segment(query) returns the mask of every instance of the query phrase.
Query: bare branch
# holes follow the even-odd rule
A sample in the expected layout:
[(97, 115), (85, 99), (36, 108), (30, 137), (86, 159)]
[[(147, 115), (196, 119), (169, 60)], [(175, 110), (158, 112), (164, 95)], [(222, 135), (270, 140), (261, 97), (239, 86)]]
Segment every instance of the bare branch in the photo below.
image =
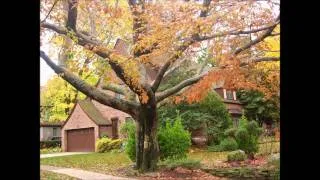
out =
[(156, 93), (156, 99), (157, 103), (174, 94), (175, 94), (184, 88), (191, 85), (196, 83), (203, 78), (205, 74), (203, 74), (198, 76), (182, 81), (177, 85), (171, 88), (170, 88), (158, 93)]
[(45, 21), (48, 17), (55, 6), (56, 4), (59, 0), (55, 0), (55, 1), (48, 13), (45, 17), (41, 22), (41, 23), (44, 22), (45, 22)]
[(197, 41), (202, 41), (212, 39), (219, 37), (227, 36), (230, 35), (234, 35), (249, 34), (259, 32), (264, 30), (268, 30), (272, 28), (273, 31), (274, 27), (279, 23), (277, 21), (277, 23), (267, 26), (251, 30), (243, 31), (245, 30), (234, 30), (221, 33), (214, 34), (209, 36), (205, 36), (201, 37), (201, 36), (194, 40)]
[(280, 23), (279, 18), (280, 20), (280, 16), (278, 16), (276, 20), (276, 23), (269, 28), (261, 35), (254, 40), (248, 43), (237, 49), (231, 54), (236, 55), (237, 55), (241, 52), (245, 50), (262, 41), (267, 37), (271, 35), (275, 27)]
[[(263, 62), (273, 62), (280, 61), (280, 57), (261, 57), (259, 58), (253, 59), (249, 61), (250, 62), (254, 63)], [(244, 63), (240, 63), (240, 66), (245, 66), (249, 64), (248, 62), (242, 62)]]
[(139, 106), (138, 104), (121, 99), (117, 99), (111, 96), (106, 94), (99, 90), (97, 88), (90, 85), (66, 69), (62, 67), (57, 66), (43, 51), (40, 51), (40, 55), (45, 62), (58, 74), (65, 80), (78, 90), (83, 93), (87, 95), (89, 97), (103, 104), (114, 108), (132, 115), (136, 113), (135, 111), (136, 111)]

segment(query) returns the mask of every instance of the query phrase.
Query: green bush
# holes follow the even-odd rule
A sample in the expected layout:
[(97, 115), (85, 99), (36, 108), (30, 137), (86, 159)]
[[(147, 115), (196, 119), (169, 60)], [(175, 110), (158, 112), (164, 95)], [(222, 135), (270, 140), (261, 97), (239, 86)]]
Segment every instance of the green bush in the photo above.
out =
[(62, 152), (62, 149), (59, 147), (54, 147), (52, 148), (46, 148), (40, 149), (40, 154), (46, 154), (53, 153)]
[(160, 152), (160, 159), (175, 158), (177, 159), (186, 157), (187, 152), (189, 148), (191, 145), (191, 137), (190, 133), (186, 130), (184, 128), (181, 122), (181, 118), (178, 113), (178, 115), (173, 124), (169, 122), (166, 123), (165, 126), (160, 127), (160, 129), (158, 133), (158, 137)]
[(109, 138), (108, 133), (104, 132), (102, 132), (100, 136), (100, 138)]
[(230, 161), (242, 161), (246, 159), (247, 157), (244, 151), (240, 150), (232, 152), (230, 152), (227, 156), (227, 160)]
[[(188, 149), (191, 145), (191, 137), (189, 132), (185, 130), (181, 122), (181, 117), (179, 116), (172, 122), (174, 123), (168, 122), (163, 126), (160, 127), (158, 134), (158, 138), (160, 153), (160, 159), (173, 158), (182, 158), (186, 156)], [(135, 127), (135, 123), (128, 122), (123, 125), (124, 128), (123, 132), (127, 133), (127, 138), (125, 147), (125, 151), (129, 157), (134, 163), (136, 155), (136, 150)]]
[(235, 134), (237, 143), (238, 143), (239, 149), (244, 150), (246, 154), (248, 154), (250, 158), (253, 158), (255, 153), (258, 152), (259, 147), (258, 142), (259, 136), (261, 135), (262, 131), (262, 129), (258, 127), (258, 125), (256, 121), (252, 121), (248, 122), (245, 116), (243, 115), (240, 120), (240, 124), (238, 129)]
[(222, 140), (220, 144), (219, 145), (223, 151), (233, 151), (238, 149), (238, 145), (235, 139), (233, 138), (227, 138), (223, 140)]
[(122, 140), (120, 139), (113, 140), (108, 138), (101, 138), (97, 140), (96, 145), (96, 152), (102, 153), (112, 151), (110, 150), (116, 149), (120, 149), (122, 144)]
[(134, 133), (135, 131), (135, 124), (133, 120), (131, 121), (129, 121), (122, 124), (120, 128), (120, 133), (124, 136), (122, 137), (128, 138), (130, 133)]
[(221, 140), (225, 138), (225, 136), (223, 132), (231, 126), (232, 126), (232, 121), (227, 109), (221, 98), (214, 92), (210, 92), (205, 98), (198, 103), (190, 104), (186, 102), (181, 103), (176, 105), (172, 105), (162, 106), (159, 110), (159, 118), (162, 125), (163, 125), (168, 121), (174, 120), (177, 115), (177, 111), (180, 112), (181, 117), (183, 126), (188, 130), (191, 131), (198, 129), (202, 124), (205, 124), (207, 128), (206, 128), (208, 136), (209, 144), (219, 144)]
[(227, 138), (221, 141), (219, 145), (213, 145), (208, 147), (208, 151), (216, 152), (227, 151), (233, 151), (238, 149), (238, 145), (235, 139), (230, 137), (228, 138)]
[(51, 140), (49, 141), (40, 141), (40, 149), (46, 148), (50, 148), (61, 147), (61, 140)]
[(224, 133), (225, 136), (228, 137), (234, 138), (237, 136), (235, 136), (237, 129), (238, 128), (229, 128), (231, 129), (227, 129)]
[(174, 159), (170, 158), (160, 162), (159, 163), (158, 165), (161, 167), (167, 168), (169, 169), (173, 169), (177, 167), (182, 167), (190, 169), (199, 169), (201, 165), (200, 162), (200, 160), (189, 159), (185, 158), (181, 159)]
[(135, 131), (135, 123), (133, 121), (129, 121), (129, 122), (124, 123), (121, 127), (120, 131), (127, 139), (125, 143), (125, 151), (127, 155), (128, 155), (131, 160), (131, 161), (135, 162), (136, 152), (136, 148)]

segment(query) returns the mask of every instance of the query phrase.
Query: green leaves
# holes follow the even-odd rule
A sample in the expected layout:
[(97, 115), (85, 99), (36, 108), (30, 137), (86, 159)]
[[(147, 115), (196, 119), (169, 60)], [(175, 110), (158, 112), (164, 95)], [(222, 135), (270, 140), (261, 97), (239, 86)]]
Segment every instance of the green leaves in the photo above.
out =
[(207, 128), (207, 133), (211, 138), (213, 143), (218, 144), (223, 138), (223, 132), (227, 129), (232, 125), (232, 121), (230, 115), (227, 110), (224, 104), (219, 96), (213, 92), (208, 94), (206, 98), (199, 103), (194, 104), (190, 104), (183, 102), (179, 104), (162, 107), (158, 110), (159, 114), (160, 122), (164, 123), (164, 122), (172, 120), (177, 115), (176, 110), (179, 110), (180, 116), (182, 120), (182, 124), (183, 124), (185, 128), (191, 131), (199, 128), (205, 124)]
[(245, 91), (243, 90), (238, 92), (238, 98), (244, 105), (245, 115), (251, 120), (257, 120), (261, 123), (265, 121), (271, 121), (269, 120), (275, 121), (279, 120), (279, 110), (280, 110), (277, 104), (279, 104), (279, 98), (277, 98), (265, 99), (264, 94), (258, 91)]

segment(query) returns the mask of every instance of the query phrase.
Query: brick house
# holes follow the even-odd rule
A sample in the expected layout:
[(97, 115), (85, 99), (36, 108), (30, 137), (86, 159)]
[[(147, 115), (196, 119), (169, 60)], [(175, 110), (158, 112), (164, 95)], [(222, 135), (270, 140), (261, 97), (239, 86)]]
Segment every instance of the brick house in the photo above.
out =
[(119, 119), (124, 119), (129, 116), (122, 112), (107, 106), (105, 106), (89, 98), (77, 102), (70, 115), (62, 127), (62, 150), (68, 152), (79, 151), (84, 152), (88, 151), (91, 152), (95, 151), (95, 143), (97, 139), (103, 136), (106, 136), (110, 138), (118, 138), (118, 133)]
[(63, 123), (59, 122), (46, 122), (42, 121), (41, 123), (40, 121), (40, 141), (58, 140), (60, 140), (61, 136), (61, 127)]

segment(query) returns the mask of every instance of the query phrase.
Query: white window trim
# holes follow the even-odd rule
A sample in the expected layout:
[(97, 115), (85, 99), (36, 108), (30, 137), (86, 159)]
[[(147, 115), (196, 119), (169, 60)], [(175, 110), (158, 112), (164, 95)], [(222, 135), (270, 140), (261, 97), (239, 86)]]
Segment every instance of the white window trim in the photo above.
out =
[(226, 90), (227, 89), (223, 89), (223, 93), (224, 99), (227, 99)]
[(237, 92), (233, 91), (233, 99), (236, 100), (237, 100), (236, 97), (236, 93)]

